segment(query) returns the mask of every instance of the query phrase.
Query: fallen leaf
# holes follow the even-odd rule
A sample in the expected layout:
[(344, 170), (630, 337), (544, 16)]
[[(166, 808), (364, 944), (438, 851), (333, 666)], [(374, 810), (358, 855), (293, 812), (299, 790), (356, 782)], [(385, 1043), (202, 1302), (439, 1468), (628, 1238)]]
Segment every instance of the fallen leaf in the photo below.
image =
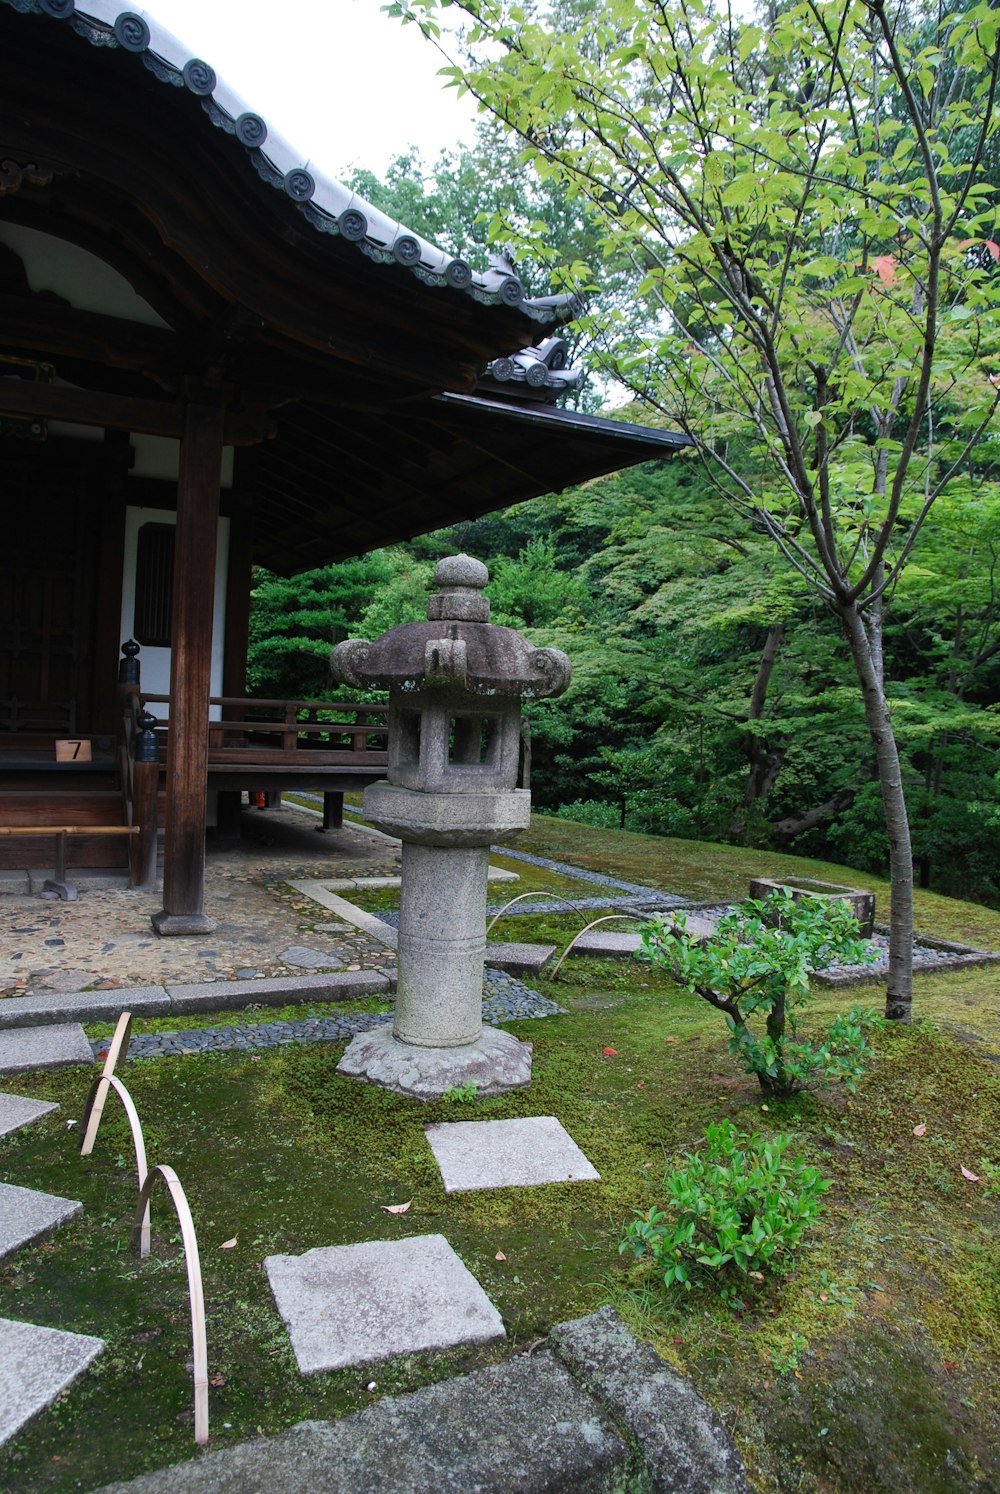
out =
[(823, 1292), (818, 1294), (818, 1298), (820, 1301), (825, 1303), (828, 1299), (828, 1294)]
[(926, 1123), (922, 1123), (913, 1128), (913, 1136), (922, 1137), (926, 1134), (927, 1127)]
[(641, 1081), (635, 1086), (640, 1090), (645, 1088), (645, 1082)]
[(411, 1200), (404, 1203), (387, 1206), (382, 1206), (383, 1211), (396, 1215), (402, 1214), (408, 1211), (413, 1201)]
[(495, 1260), (502, 1262), (507, 1259), (505, 1255), (502, 1251), (498, 1251), (495, 1256)]
[(764, 1281), (763, 1273), (756, 1271), (749, 1271), (748, 1274), (749, 1277), (758, 1281)]
[(231, 1239), (221, 1244), (219, 1248), (224, 1249), (232, 1249), (237, 1245), (238, 1237), (232, 1237)]
[(949, 1372), (955, 1372), (959, 1367), (959, 1362), (954, 1360), (946, 1360), (942, 1362), (944, 1369)]
[(209, 1384), (214, 1387), (220, 1387), (226, 1385), (226, 1378), (220, 1374), (217, 1374), (209, 1378)]
[(618, 1056), (618, 1051), (611, 1047), (606, 1047), (602, 1049), (604, 1056)]
[(665, 1041), (668, 1043), (675, 1043), (678, 1041), (676, 1037), (672, 1036), (668, 1036)]
[(968, 1169), (963, 1165), (961, 1169), (962, 1176), (967, 1180), (977, 1182), (981, 1181), (981, 1177)]

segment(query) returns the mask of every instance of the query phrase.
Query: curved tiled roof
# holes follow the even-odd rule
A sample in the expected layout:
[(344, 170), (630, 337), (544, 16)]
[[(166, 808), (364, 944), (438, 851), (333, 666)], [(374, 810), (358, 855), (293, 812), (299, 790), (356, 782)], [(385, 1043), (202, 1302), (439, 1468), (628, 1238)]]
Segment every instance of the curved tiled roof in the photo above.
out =
[(208, 118), (246, 152), (257, 175), (292, 201), (305, 219), (320, 233), (342, 237), (375, 263), (403, 265), (423, 283), (460, 292), (483, 304), (513, 307), (545, 326), (578, 315), (582, 303), (572, 294), (533, 300), (527, 297), (521, 280), (500, 263), (478, 273), (467, 262), (444, 251), (385, 214), (341, 182), (314, 169), (204, 61), (198, 58), (148, 13), (122, 10), (118, 0), (33, 0), (0, 0), (19, 13), (40, 15), (70, 27), (94, 46), (120, 48), (132, 54), (164, 84), (188, 90), (200, 99)]

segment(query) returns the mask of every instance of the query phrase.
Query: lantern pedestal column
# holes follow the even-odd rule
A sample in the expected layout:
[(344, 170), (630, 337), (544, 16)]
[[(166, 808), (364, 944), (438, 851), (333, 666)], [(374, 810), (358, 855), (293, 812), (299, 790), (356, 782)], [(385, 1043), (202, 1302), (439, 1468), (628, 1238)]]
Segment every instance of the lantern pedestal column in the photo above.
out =
[(398, 950), (398, 986), (394, 1024), (355, 1037), (345, 1053), (338, 1071), (423, 1099), (436, 1099), (448, 1090), (474, 1084), (479, 1095), (497, 1095), (530, 1083), (531, 1047), (504, 1032), (482, 1026), (482, 1000), (489, 845), (498, 836), (527, 828), (531, 797), (523, 790), (455, 795), (411, 790), (380, 782), (365, 791), (365, 815), (378, 828), (403, 840), (403, 865)]

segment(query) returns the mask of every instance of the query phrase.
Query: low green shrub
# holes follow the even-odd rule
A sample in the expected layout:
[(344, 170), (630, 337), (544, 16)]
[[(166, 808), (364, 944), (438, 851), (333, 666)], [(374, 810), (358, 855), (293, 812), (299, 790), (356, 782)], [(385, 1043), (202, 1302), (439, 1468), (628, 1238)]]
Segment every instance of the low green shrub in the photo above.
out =
[(800, 1240), (822, 1209), (822, 1195), (832, 1186), (815, 1168), (787, 1154), (793, 1138), (788, 1135), (741, 1134), (728, 1120), (707, 1126), (705, 1150), (684, 1154), (684, 1165), (665, 1175), (668, 1204), (639, 1213), (625, 1229), (619, 1253), (650, 1254), (662, 1270), (665, 1286), (680, 1285), (689, 1290), (697, 1278), (715, 1278), (728, 1294), (733, 1280), (764, 1280), (765, 1272), (782, 1276), (790, 1270)]
[(852, 1090), (872, 1054), (867, 1032), (880, 1024), (874, 1013), (857, 1006), (838, 1016), (818, 1039), (803, 1041), (797, 1037), (797, 1014), (810, 998), (810, 975), (834, 963), (861, 964), (874, 958), (870, 945), (860, 938), (857, 921), (847, 906), (809, 898), (797, 903), (786, 888), (761, 901), (747, 899), (722, 918), (709, 938), (688, 932), (684, 913), (660, 916), (642, 929), (644, 957), (667, 971), (674, 981), (722, 1013), (730, 1030), (730, 1050), (748, 1073), (756, 1074), (763, 1093), (781, 1099), (814, 1085), (842, 1082)]

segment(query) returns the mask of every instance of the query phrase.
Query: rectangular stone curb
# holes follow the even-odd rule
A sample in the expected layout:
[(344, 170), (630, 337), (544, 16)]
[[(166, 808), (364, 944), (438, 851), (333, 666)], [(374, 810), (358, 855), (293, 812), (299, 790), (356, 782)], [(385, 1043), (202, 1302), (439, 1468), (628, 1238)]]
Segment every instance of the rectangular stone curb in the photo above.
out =
[(83, 1203), (31, 1189), (7, 1184), (0, 1184), (0, 1260), (24, 1246), (46, 1238), (62, 1225), (83, 1212)]
[(307, 1421), (274, 1438), (263, 1437), (127, 1482), (105, 1486), (103, 1494), (263, 1494), (371, 1493), (379, 1489), (397, 1494), (507, 1494), (545, 1494), (545, 1490), (576, 1494), (605, 1494), (645, 1486), (634, 1482), (635, 1459), (608, 1417), (549, 1353), (542, 1351), (380, 1402), (335, 1422)]
[(397, 930), (374, 915), (362, 910), (346, 899), (328, 890), (328, 883), (323, 880), (302, 879), (289, 881), (288, 885), (301, 894), (310, 898), (345, 921), (362, 930), (389, 947), (396, 948), (398, 940)]
[(165, 987), (142, 987), (138, 988), (116, 988), (111, 990), (8, 998), (0, 1003), (0, 1030), (65, 1022), (115, 1021), (122, 1011), (129, 1010), (136, 1015), (148, 1016), (167, 1015), (170, 1011), (170, 1001)]
[(0, 1033), (0, 1073), (15, 1073), (58, 1068), (74, 1064), (94, 1062), (93, 1052), (81, 1026), (77, 1023), (8, 1029)]
[(551, 1349), (588, 1393), (602, 1405), (635, 1444), (645, 1460), (649, 1476), (648, 1487), (661, 1494), (754, 1494), (739, 1455), (721, 1419), (686, 1380), (667, 1366), (650, 1345), (637, 1342), (613, 1308), (606, 1307), (587, 1317), (559, 1325), (550, 1334)]
[(105, 1349), (104, 1341), (98, 1338), (7, 1319), (0, 1319), (0, 1445), (9, 1440), (35, 1415), (50, 1405), (90, 1364)]
[(366, 995), (388, 992), (391, 988), (390, 978), (380, 972), (360, 970), (267, 979), (211, 982), (167, 987), (170, 1013), (177, 1014), (239, 1009), (251, 1005), (281, 1006), (288, 1004), (324, 1001), (346, 1001)]
[(0, 1093), (0, 1136), (7, 1135), (35, 1122), (45, 1115), (58, 1110), (60, 1106), (55, 1103), (39, 1101), (29, 1098), (6, 1093)]

